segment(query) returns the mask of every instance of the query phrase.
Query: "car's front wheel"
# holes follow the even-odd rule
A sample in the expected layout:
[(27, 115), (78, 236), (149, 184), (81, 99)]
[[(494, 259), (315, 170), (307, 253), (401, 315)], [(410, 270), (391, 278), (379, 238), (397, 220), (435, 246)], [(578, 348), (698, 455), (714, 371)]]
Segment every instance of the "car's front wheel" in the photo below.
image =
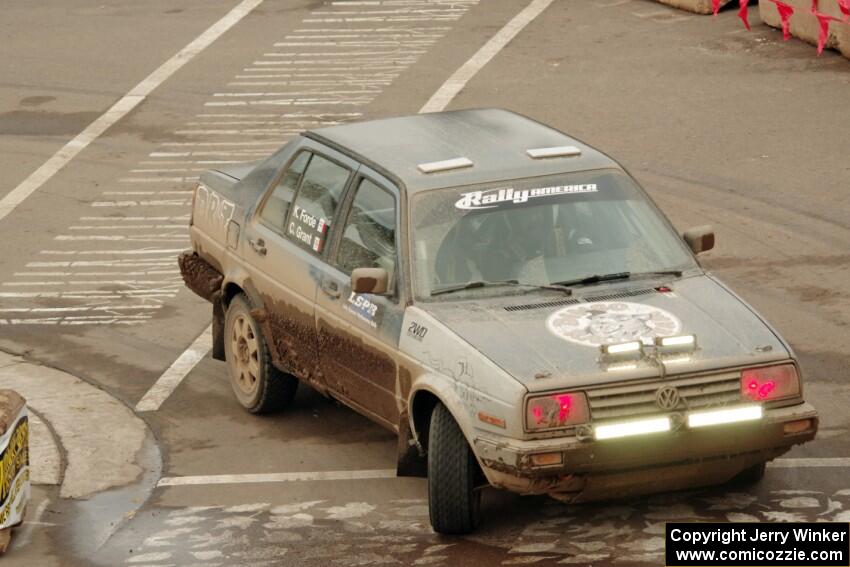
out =
[(434, 531), (444, 534), (467, 534), (474, 530), (479, 521), (481, 492), (476, 489), (478, 467), (475, 457), (460, 428), (446, 407), (438, 402), (433, 411), (430, 424), (428, 443), (428, 489), (430, 521)]
[(295, 396), (298, 384), (297, 378), (280, 371), (271, 364), (267, 343), (257, 322), (251, 315), (251, 307), (248, 299), (243, 295), (238, 295), (231, 300), (226, 313), (224, 329), (225, 335), (225, 357), (228, 367), (231, 386), (238, 401), (249, 412), (257, 414), (278, 411), (289, 405)]

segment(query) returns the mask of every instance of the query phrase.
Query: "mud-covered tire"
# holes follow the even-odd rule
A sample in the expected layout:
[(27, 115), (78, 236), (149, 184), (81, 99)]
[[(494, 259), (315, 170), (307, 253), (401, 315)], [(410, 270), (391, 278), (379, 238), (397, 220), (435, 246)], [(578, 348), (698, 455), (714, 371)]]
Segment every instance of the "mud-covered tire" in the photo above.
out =
[(443, 534), (466, 534), (472, 532), (479, 524), (481, 492), (476, 489), (476, 483), (478, 466), (472, 451), (457, 423), (444, 405), (438, 403), (432, 412), (428, 441), (428, 490), (430, 522), (435, 532)]
[(761, 462), (746, 469), (741, 472), (733, 479), (733, 483), (744, 486), (756, 484), (762, 480), (765, 474), (766, 468), (766, 462)]
[(272, 365), (266, 341), (259, 324), (251, 315), (252, 307), (247, 297), (241, 294), (231, 300), (226, 313), (224, 327), (225, 358), (227, 363), (231, 386), (238, 402), (250, 413), (259, 414), (279, 411), (291, 404), (298, 387), (298, 379), (280, 371)]

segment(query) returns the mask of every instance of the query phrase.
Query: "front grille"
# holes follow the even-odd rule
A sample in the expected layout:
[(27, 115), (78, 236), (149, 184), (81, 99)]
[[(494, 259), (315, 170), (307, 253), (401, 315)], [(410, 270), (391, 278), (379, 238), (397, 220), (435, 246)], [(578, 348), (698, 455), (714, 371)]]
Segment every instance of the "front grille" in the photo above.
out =
[(740, 386), (740, 372), (734, 371), (720, 374), (673, 378), (633, 384), (627, 383), (586, 390), (594, 422), (624, 420), (632, 419), (652, 414), (666, 413), (656, 405), (655, 398), (657, 390), (664, 386), (672, 386), (676, 387), (683, 401), (678, 410), (709, 408), (741, 403)]

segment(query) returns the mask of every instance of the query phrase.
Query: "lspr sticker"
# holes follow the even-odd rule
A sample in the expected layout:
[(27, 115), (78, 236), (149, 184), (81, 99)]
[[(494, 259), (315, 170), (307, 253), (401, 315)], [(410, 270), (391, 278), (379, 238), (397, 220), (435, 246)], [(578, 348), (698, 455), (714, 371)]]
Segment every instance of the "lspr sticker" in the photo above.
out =
[(682, 327), (680, 320), (666, 310), (653, 306), (621, 301), (602, 301), (569, 306), (554, 312), (545, 323), (551, 332), (562, 339), (578, 344), (591, 347), (638, 340), (651, 345), (656, 336), (672, 336), (678, 334)]
[(368, 325), (373, 328), (377, 329), (380, 309), (379, 305), (371, 301), (366, 296), (358, 294), (352, 291), (348, 298), (347, 303), (344, 307), (347, 311)]

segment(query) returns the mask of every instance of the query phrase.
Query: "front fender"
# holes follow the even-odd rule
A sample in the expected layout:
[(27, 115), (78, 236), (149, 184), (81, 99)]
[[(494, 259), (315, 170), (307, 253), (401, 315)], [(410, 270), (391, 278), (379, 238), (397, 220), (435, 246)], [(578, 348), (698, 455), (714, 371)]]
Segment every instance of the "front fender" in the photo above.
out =
[(409, 424), (415, 442), (420, 448), (424, 448), (421, 437), (428, 433), (421, 430), (422, 424), (415, 412), (415, 406), (417, 395), (426, 392), (432, 395), (450, 411), (471, 447), (475, 438), (474, 426), (471, 420), (472, 408), (469, 402), (464, 400), (458, 392), (457, 383), (453, 379), (437, 374), (430, 374), (423, 377), (412, 387), (408, 402), (408, 414)]

